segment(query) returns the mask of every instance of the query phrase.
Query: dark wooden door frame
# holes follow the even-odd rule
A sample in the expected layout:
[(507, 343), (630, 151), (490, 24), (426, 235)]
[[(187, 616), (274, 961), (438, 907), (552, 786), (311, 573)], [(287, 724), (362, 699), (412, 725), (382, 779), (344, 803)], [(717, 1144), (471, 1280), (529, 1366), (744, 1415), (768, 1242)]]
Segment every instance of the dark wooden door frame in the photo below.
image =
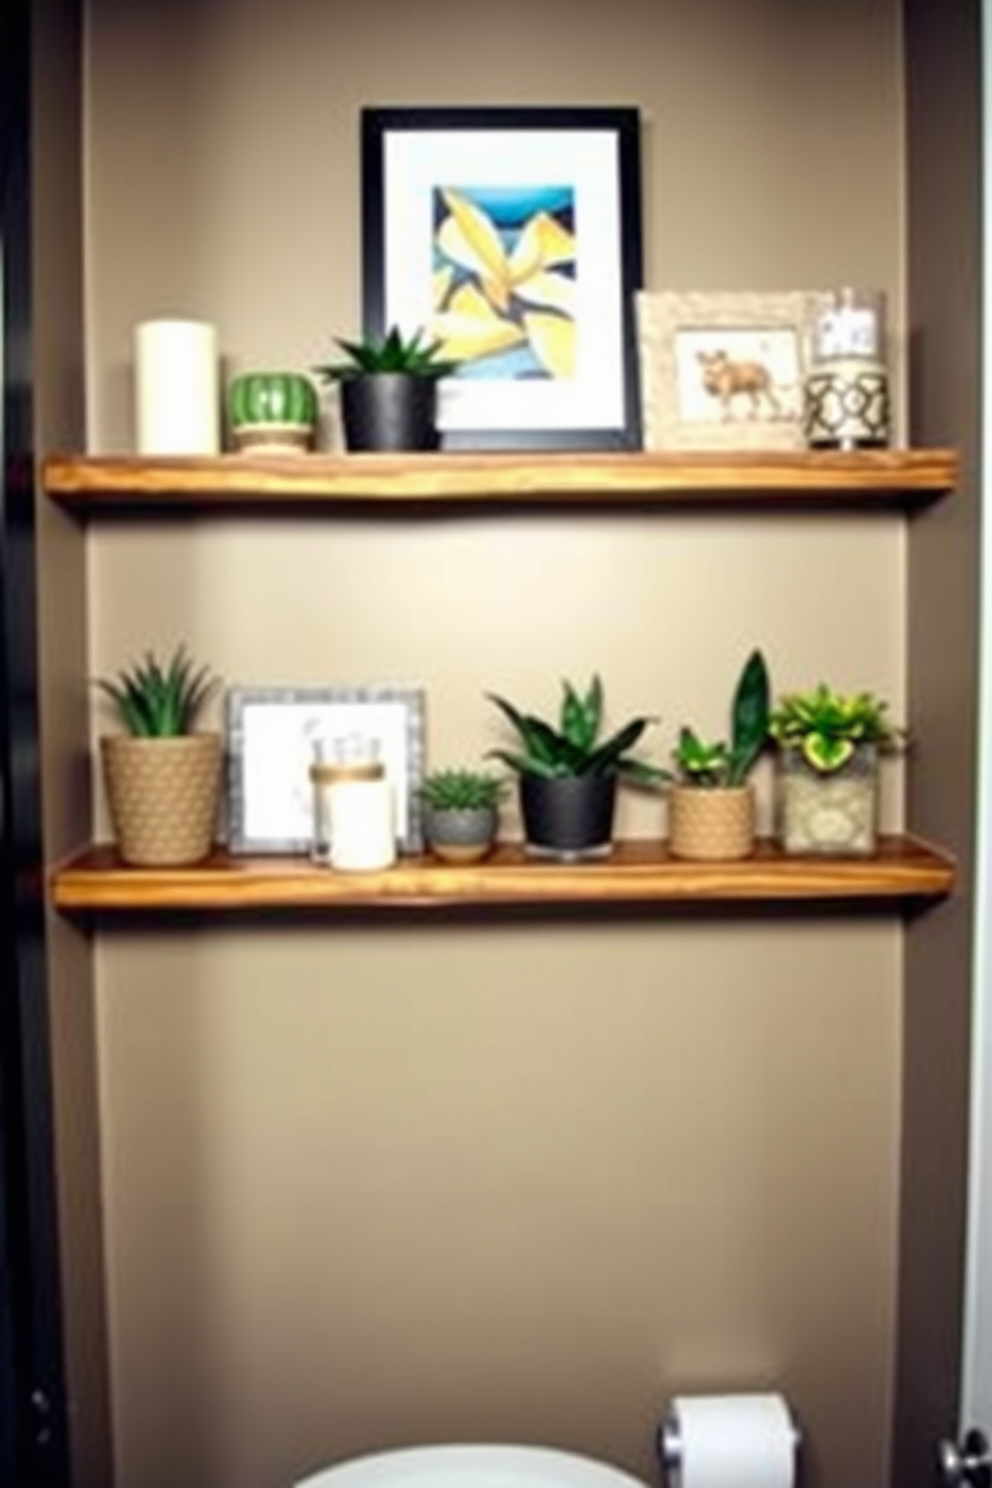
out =
[(967, 1230), (974, 917), (974, 829), (977, 774), (980, 576), (982, 379), (982, 6), (929, 0), (902, 0), (906, 138), (908, 379), (911, 441), (923, 445), (954, 445), (961, 453), (962, 480), (948, 509), (909, 526), (907, 647), (909, 696), (929, 746), (907, 774), (907, 813), (920, 833), (949, 843), (958, 863), (961, 889), (940, 911), (907, 922), (903, 997), (902, 1098), (898, 1281), (890, 1484), (899, 1488), (931, 1488), (938, 1480), (938, 1444), (957, 1433), (960, 1404)]
[(2, 390), (0, 489), (0, 1488), (53, 1488), (70, 1483), (66, 1417), (47, 992), (39, 753), (31, 253), (31, 73), (32, 57), (31, 0), (2, 0), (0, 15), (0, 383)]

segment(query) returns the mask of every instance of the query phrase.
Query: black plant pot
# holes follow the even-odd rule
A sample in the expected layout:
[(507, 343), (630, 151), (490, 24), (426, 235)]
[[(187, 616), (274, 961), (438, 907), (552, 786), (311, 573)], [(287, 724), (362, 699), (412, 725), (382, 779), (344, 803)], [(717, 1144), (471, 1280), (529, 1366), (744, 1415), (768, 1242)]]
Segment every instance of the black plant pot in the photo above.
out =
[(527, 849), (536, 855), (568, 860), (606, 857), (611, 852), (617, 777), (590, 775), (547, 779), (526, 775), (520, 777), (520, 799)]
[(437, 379), (390, 372), (364, 375), (344, 380), (341, 384), (341, 404), (346, 446), (349, 451), (422, 451), (438, 449), (438, 434), (436, 425)]

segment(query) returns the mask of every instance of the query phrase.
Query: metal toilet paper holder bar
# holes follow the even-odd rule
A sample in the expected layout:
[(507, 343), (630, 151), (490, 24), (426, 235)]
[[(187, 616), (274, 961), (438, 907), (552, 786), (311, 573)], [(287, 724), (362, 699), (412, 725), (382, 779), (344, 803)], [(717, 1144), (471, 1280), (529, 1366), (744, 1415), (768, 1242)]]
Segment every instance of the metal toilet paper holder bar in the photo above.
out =
[[(671, 1488), (681, 1488), (681, 1474), (683, 1450), (678, 1418), (671, 1407), (663, 1417), (657, 1431), (656, 1448), (663, 1481)], [(790, 1409), (789, 1413), (794, 1457), (797, 1461), (802, 1441), (802, 1433)]]

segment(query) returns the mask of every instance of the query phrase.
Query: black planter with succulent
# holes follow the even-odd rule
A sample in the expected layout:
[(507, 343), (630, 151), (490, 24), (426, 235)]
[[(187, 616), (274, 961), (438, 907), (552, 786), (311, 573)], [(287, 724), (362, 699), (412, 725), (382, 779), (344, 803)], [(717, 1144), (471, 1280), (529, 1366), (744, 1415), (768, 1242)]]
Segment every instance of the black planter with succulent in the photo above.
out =
[(100, 746), (110, 814), (121, 859), (135, 866), (180, 866), (195, 863), (210, 855), (217, 823), (223, 752), (221, 732), (196, 732), (195, 726), (203, 708), (220, 684), (205, 667), (196, 668), (182, 645), (164, 665), (149, 651), (142, 661), (119, 671), (114, 679), (99, 679), (97, 685), (112, 703), (125, 733), (101, 736)]
[(463, 864), (480, 861), (491, 852), (497, 836), (499, 800), (505, 789), (505, 782), (486, 772), (462, 768), (449, 768), (431, 772), (425, 778), (419, 790), (423, 811), (424, 834), (429, 849), (440, 861)]
[(672, 855), (683, 859), (724, 861), (745, 858), (753, 852), (755, 841), (755, 798), (749, 777), (767, 741), (770, 712), (770, 681), (763, 654), (755, 649), (747, 659), (738, 678), (731, 705), (731, 740), (705, 741), (689, 726), (682, 727), (674, 756), (678, 774), (669, 796), (669, 849)]
[(441, 356), (441, 342), (428, 340), (421, 328), (408, 338), (394, 325), (382, 336), (369, 335), (361, 340), (334, 339), (348, 359), (313, 368), (316, 375), (326, 382), (339, 385), (345, 442), (348, 451), (428, 451), (438, 449), (437, 406), (438, 381), (455, 370), (457, 362)]
[(517, 773), (526, 849), (534, 855), (568, 861), (607, 857), (612, 849), (616, 793), (619, 780), (654, 789), (671, 779), (669, 772), (634, 756), (631, 751), (654, 720), (637, 716), (601, 741), (605, 697), (600, 677), (594, 676), (586, 692), (581, 695), (569, 681), (565, 680), (557, 727), (539, 717), (523, 713), (499, 694), (487, 694), (516, 731), (520, 749), (497, 748), (489, 752)]

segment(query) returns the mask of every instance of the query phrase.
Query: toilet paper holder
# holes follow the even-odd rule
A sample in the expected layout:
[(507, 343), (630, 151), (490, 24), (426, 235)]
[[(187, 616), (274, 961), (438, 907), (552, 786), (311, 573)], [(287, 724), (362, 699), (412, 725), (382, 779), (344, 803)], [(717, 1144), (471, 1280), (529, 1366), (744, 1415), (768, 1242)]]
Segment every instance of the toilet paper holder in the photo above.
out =
[[(681, 1488), (681, 1472), (683, 1456), (683, 1447), (678, 1417), (671, 1406), (665, 1413), (658, 1427), (656, 1438), (656, 1448), (663, 1481), (670, 1488)], [(803, 1435), (790, 1408), (789, 1419), (792, 1436), (794, 1457), (798, 1458)]]

